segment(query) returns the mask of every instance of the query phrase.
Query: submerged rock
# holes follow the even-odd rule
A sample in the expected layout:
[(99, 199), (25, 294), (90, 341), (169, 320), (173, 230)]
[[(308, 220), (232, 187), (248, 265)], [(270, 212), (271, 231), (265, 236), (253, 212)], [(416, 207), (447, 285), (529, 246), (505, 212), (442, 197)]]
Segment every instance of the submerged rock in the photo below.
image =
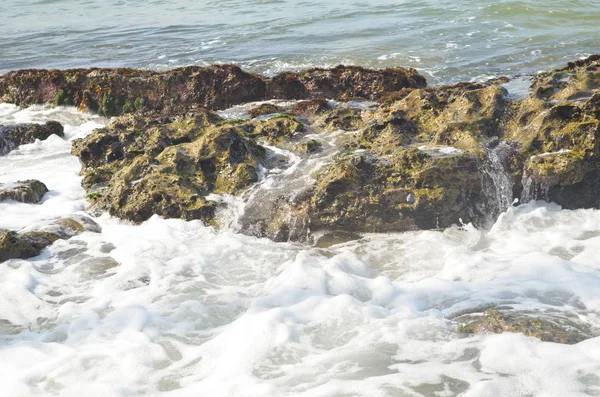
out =
[(101, 231), (100, 227), (90, 218), (82, 216), (72, 216), (52, 220), (42, 224), (31, 226), (18, 232), (6, 230), (0, 230), (0, 262), (16, 258), (25, 259), (39, 255), (43, 249), (60, 239), (68, 239), (85, 231), (95, 232), (97, 233)]
[(44, 194), (48, 192), (46, 185), (37, 180), (26, 180), (24, 181), (19, 181), (15, 183), (8, 183), (0, 184), (0, 201), (9, 200), (17, 201), (27, 203), (38, 203), (42, 198)]
[(190, 66), (163, 72), (157, 72), (129, 69), (113, 69), (23, 70), (8, 73), (0, 77), (0, 100), (22, 106), (37, 104), (71, 105), (110, 116), (139, 111), (155, 110), (167, 114), (199, 107), (222, 109), (238, 104), (271, 99), (306, 99), (320, 97), (343, 100), (352, 99), (375, 99), (389, 91), (395, 91), (405, 87), (425, 87), (425, 78), (412, 69), (397, 68), (382, 70), (371, 70), (358, 67), (342, 66), (332, 69), (313, 69), (302, 72), (282, 74), (272, 79), (246, 72), (233, 65), (215, 65), (207, 67)]
[(500, 333), (509, 332), (518, 333), (537, 338), (543, 341), (566, 344), (575, 344), (587, 339), (594, 338), (599, 334), (585, 323), (578, 322), (576, 318), (569, 318), (565, 316), (518, 312), (490, 309), (483, 313), (460, 316), (454, 320), (462, 324), (457, 327), (457, 332), (465, 334), (486, 333)]
[(64, 129), (62, 125), (55, 121), (49, 121), (44, 124), (21, 124), (6, 126), (0, 126), (0, 155), (6, 154), (20, 145), (32, 143), (36, 140), (44, 140), (52, 135), (56, 135), (60, 137), (64, 137)]

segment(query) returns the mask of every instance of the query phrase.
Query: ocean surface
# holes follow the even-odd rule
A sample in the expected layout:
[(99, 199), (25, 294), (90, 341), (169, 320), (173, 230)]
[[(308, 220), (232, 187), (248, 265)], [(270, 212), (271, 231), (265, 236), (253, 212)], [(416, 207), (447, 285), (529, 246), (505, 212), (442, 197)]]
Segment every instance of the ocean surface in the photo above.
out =
[[(197, 221), (165, 220), (156, 216), (138, 226), (104, 215), (95, 218), (103, 233), (87, 233), (55, 243), (36, 258), (0, 262), (0, 397), (40, 396), (301, 397), (567, 397), (600, 396), (600, 337), (565, 346), (514, 333), (465, 336), (456, 333), (456, 316), (497, 306), (541, 316), (559, 316), (600, 330), (600, 210), (564, 210), (553, 204), (537, 201), (506, 209), (488, 230), (462, 224), (445, 230), (389, 234), (366, 234), (362, 239), (322, 248), (253, 238), (236, 233), (235, 219), (245, 208), (233, 197), (217, 197), (232, 204), (231, 212), (222, 214), (233, 225), (216, 230)], [(503, 75), (532, 74), (600, 51), (600, 1), (399, 1), (327, 2), (270, 0), (232, 1), (2, 0), (0, 4), (0, 73), (21, 68), (128, 66), (162, 70), (183, 65), (234, 62), (249, 70), (272, 74), (283, 70), (348, 63), (374, 67), (411, 66), (420, 69), (433, 85)], [(86, 214), (89, 204), (81, 184), (80, 163), (70, 154), (71, 142), (108, 123), (108, 119), (64, 107), (52, 108), (37, 106), (26, 109), (0, 103), (0, 124), (57, 120), (65, 125), (65, 136), (23, 146), (0, 158), (0, 183), (33, 178), (41, 180), (51, 189), (40, 204), (0, 202), (0, 228), (18, 230), (61, 215)], [(261, 190), (276, 186), (276, 174), (261, 185)], [(240, 117), (240, 107), (221, 113), (227, 117)]]
[(271, 75), (284, 70), (335, 65), (342, 63), (373, 67), (412, 66), (423, 72), (433, 84), (535, 72), (564, 64), (568, 61), (599, 51), (600, 33), (600, 1), (596, 0), (410, 0), (325, 1), (295, 0), (173, 0), (1, 0), (0, 5), (0, 73), (20, 68), (56, 68), (102, 66), (125, 66), (160, 69), (193, 64), (236, 63), (246, 69)]

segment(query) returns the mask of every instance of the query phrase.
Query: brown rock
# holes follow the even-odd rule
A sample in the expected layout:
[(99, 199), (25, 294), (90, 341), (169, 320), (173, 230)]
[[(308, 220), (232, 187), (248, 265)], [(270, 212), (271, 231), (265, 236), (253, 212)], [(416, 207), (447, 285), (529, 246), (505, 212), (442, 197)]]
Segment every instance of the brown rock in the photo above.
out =
[(216, 65), (207, 67), (190, 66), (163, 72), (158, 72), (130, 69), (93, 69), (45, 70), (33, 69), (10, 72), (0, 77), (0, 101), (26, 106), (36, 104), (72, 105), (108, 116), (152, 110), (167, 114), (199, 107), (222, 109), (238, 104), (269, 99), (304, 99), (322, 97), (342, 100), (353, 99), (375, 99), (390, 91), (396, 91), (404, 87), (424, 87), (426, 83), (424, 78), (413, 69), (398, 68), (381, 70), (371, 70), (358, 67), (342, 66), (332, 69), (312, 69), (304, 72), (283, 74), (271, 79), (244, 71), (233, 65)]
[(0, 201), (10, 200), (28, 203), (38, 203), (42, 198), (44, 194), (48, 192), (46, 185), (37, 180), (28, 180), (24, 181), (19, 181), (15, 183), (10, 183), (0, 184)]
[(0, 126), (0, 155), (6, 154), (20, 145), (24, 144), (33, 143), (36, 139), (43, 140), (47, 139), (50, 135), (56, 135), (60, 137), (64, 137), (64, 129), (62, 125), (55, 121), (49, 121), (44, 124), (22, 124), (6, 126)]

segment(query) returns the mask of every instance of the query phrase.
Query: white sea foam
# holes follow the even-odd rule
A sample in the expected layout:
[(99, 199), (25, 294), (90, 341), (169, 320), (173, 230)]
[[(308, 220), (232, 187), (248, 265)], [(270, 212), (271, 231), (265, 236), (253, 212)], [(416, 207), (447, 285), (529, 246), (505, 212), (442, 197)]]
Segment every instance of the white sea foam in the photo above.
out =
[[(504, 212), (487, 233), (468, 225), (440, 231), (365, 235), (363, 239), (322, 249), (243, 236), (228, 229), (214, 230), (197, 221), (165, 220), (155, 216), (141, 225), (130, 225), (105, 215), (97, 219), (103, 230), (101, 234), (88, 233), (56, 243), (32, 260), (12, 260), (0, 265), (0, 394), (8, 396), (129, 396), (133, 395), (288, 396), (581, 396), (600, 394), (600, 337), (567, 347), (516, 334), (459, 336), (451, 319), (464, 310), (501, 304), (523, 310), (568, 312), (592, 326), (600, 327), (600, 210), (566, 211), (552, 204), (530, 203)], [(54, 117), (66, 123), (67, 140), (55, 139), (24, 146), (0, 160), (1, 182), (34, 177), (48, 184), (51, 192), (42, 204), (0, 204), (0, 227), (17, 228), (58, 213), (80, 212), (86, 206), (76, 159), (69, 155), (70, 140), (86, 134), (105, 121), (67, 109), (32, 109), (24, 111), (1, 105), (0, 122), (41, 121)]]

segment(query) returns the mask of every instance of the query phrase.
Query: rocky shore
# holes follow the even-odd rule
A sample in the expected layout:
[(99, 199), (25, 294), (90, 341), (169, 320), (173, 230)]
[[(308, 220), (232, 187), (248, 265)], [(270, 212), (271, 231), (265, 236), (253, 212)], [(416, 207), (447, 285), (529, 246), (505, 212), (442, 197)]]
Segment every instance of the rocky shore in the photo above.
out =
[[(240, 231), (281, 241), (314, 241), (319, 234), (399, 231), (440, 228), (467, 222), (484, 225), (517, 200), (545, 199), (569, 208), (600, 207), (599, 161), (600, 71), (597, 55), (564, 68), (534, 76), (528, 96), (512, 98), (504, 87), (508, 78), (427, 89), (425, 79), (413, 69), (368, 70), (358, 67), (341, 67), (280, 74), (272, 79), (245, 72), (235, 66), (187, 67), (161, 73), (126, 69), (28, 70), (13, 72), (0, 77), (0, 100), (24, 106), (35, 104), (71, 105), (117, 118), (109, 125), (74, 143), (72, 152), (82, 161), (83, 184), (95, 209), (139, 223), (156, 214), (166, 217), (203, 220), (205, 224), (219, 226), (217, 215), (220, 203), (213, 195), (231, 194), (247, 199), (269, 172), (292, 166), (292, 156), (307, 160), (322, 157), (321, 166), (307, 170), (303, 186), (281, 190), (269, 200), (248, 200)], [(51, 123), (44, 126), (1, 127), (6, 147), (44, 137), (37, 133), (53, 127), (60, 136), (62, 130)], [(244, 119), (224, 119), (213, 110), (261, 100)], [(271, 99), (296, 101), (278, 104)]]
[[(162, 73), (127, 69), (27, 70), (0, 75), (0, 101), (26, 106), (37, 104), (56, 106), (67, 105), (113, 117), (110, 124), (73, 143), (72, 152), (82, 163), (82, 182), (93, 212), (105, 212), (139, 224), (156, 214), (166, 218), (199, 219), (206, 225), (221, 227), (231, 225), (243, 233), (279, 241), (299, 241), (323, 247), (345, 240), (360, 238), (361, 233), (436, 229), (470, 222), (484, 228), (511, 205), (535, 199), (555, 202), (566, 208), (600, 208), (600, 56), (594, 56), (533, 77), (528, 93), (512, 95), (509, 78), (431, 88), (414, 69), (369, 70), (358, 67), (341, 67), (283, 74), (270, 78), (249, 73), (231, 65), (181, 68)], [(457, 333), (513, 331), (559, 343), (575, 343), (594, 336), (596, 331), (575, 324), (573, 319), (514, 312), (503, 308), (456, 315)], [(22, 230), (0, 230), (0, 261), (38, 256), (47, 245), (86, 231), (99, 232), (99, 227), (89, 217), (59, 218)], [(58, 122), (0, 126), (0, 156), (24, 144), (65, 134)], [(0, 181), (0, 199), (38, 204), (49, 189), (41, 180)], [(244, 205), (234, 222), (222, 215), (232, 196)]]

